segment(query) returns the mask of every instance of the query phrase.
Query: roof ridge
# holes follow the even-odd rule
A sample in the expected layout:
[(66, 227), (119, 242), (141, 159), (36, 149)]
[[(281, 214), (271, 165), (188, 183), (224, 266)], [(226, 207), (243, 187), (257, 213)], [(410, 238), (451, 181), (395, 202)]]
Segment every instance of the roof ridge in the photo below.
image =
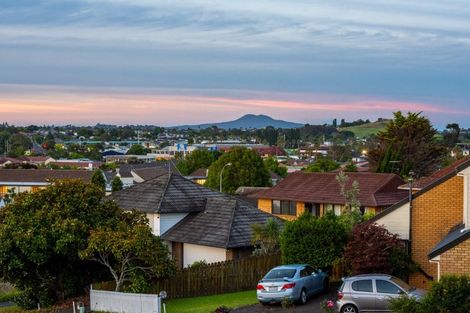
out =
[(232, 210), (232, 215), (230, 220), (230, 224), (228, 228), (228, 234), (227, 239), (225, 244), (225, 248), (227, 249), (230, 243), (231, 234), (232, 232), (232, 228), (235, 217), (235, 213), (238, 207), (238, 201), (237, 199), (233, 199), (234, 202), (235, 200), (235, 204)]
[(160, 212), (160, 209), (164, 199), (166, 195), (166, 192), (170, 183), (171, 177), (172, 179), (173, 174), (171, 171), (168, 176), (168, 179), (162, 193), (162, 196), (159, 203), (157, 209), (156, 207), (156, 212)]

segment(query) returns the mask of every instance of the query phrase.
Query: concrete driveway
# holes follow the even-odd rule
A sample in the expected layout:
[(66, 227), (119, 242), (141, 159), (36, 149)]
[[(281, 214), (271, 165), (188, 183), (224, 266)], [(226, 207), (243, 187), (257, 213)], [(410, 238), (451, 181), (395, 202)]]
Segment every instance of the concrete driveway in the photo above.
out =
[(333, 286), (328, 294), (322, 294), (311, 297), (305, 305), (298, 305), (294, 307), (292, 311), (285, 309), (279, 304), (273, 304), (264, 306), (260, 304), (253, 305), (236, 309), (230, 312), (233, 313), (286, 313), (323, 313), (320, 304), (324, 299), (332, 299), (336, 297), (337, 286)]

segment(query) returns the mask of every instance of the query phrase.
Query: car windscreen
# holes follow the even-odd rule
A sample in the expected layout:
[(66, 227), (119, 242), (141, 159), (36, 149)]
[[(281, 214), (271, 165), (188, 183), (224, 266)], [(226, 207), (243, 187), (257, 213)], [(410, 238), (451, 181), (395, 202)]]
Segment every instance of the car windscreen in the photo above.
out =
[(296, 270), (297, 269), (275, 269), (273, 270), (272, 270), (266, 275), (264, 279), (271, 279), (271, 280), (275, 279), (292, 278), (295, 276)]
[(406, 283), (399, 279), (394, 277), (393, 276), (390, 280), (392, 281), (399, 286), (404, 290), (408, 292), (412, 290), (413, 288)]

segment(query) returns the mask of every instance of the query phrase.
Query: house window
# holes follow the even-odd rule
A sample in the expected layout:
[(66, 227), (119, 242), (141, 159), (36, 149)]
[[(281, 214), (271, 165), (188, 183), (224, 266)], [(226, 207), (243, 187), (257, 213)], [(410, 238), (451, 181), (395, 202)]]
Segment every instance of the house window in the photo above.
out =
[(273, 200), (272, 203), (272, 214), (293, 215), (297, 215), (296, 203), (295, 201), (283, 200)]
[(311, 215), (316, 216), (320, 216), (320, 208), (319, 204), (315, 203), (305, 203), (305, 210), (309, 212)]

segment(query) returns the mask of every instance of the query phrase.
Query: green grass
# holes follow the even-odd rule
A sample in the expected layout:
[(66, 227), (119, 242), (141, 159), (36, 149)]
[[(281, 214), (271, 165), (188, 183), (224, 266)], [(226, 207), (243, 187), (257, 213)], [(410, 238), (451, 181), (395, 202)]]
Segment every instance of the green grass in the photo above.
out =
[(231, 308), (235, 308), (257, 303), (256, 294), (256, 290), (248, 291), (209, 296), (168, 300), (166, 303), (167, 313), (207, 313), (215, 311), (216, 307), (225, 306)]
[(13, 306), (9, 307), (1, 307), (0, 310), (1, 313), (20, 312), (22, 311), (22, 309), (16, 306)]
[(0, 302), (3, 302), (10, 301), (20, 293), (16, 291), (11, 291), (9, 292), (0, 293)]
[(381, 122), (376, 122), (365, 124), (359, 126), (355, 126), (343, 128), (338, 129), (341, 131), (350, 131), (354, 133), (356, 137), (363, 138), (368, 136), (377, 134), (379, 131), (384, 130), (386, 126), (388, 123), (388, 121), (385, 121)]

